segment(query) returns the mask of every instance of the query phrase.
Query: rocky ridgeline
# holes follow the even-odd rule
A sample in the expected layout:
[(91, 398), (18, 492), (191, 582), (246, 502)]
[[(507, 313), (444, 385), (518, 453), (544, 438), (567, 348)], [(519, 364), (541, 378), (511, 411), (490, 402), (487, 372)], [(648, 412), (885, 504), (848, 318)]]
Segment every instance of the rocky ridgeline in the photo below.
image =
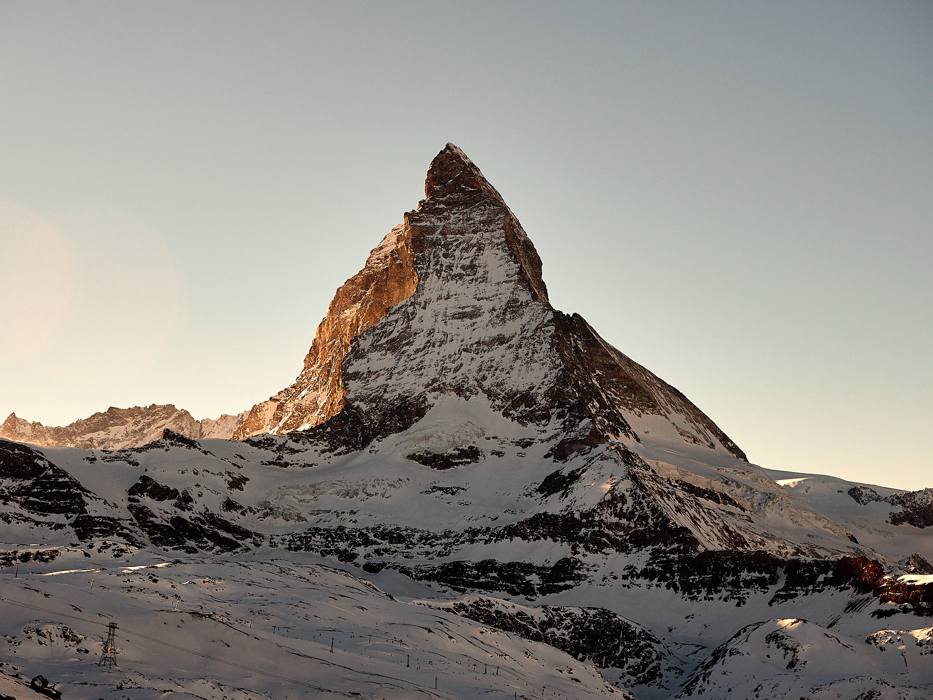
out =
[(113, 407), (62, 427), (46, 426), (38, 422), (30, 422), (11, 413), (0, 426), (0, 438), (34, 445), (113, 450), (142, 446), (160, 438), (166, 429), (195, 439), (230, 439), (246, 415), (222, 415), (216, 419), (195, 420), (188, 411), (176, 408), (173, 404), (153, 405), (127, 408)]

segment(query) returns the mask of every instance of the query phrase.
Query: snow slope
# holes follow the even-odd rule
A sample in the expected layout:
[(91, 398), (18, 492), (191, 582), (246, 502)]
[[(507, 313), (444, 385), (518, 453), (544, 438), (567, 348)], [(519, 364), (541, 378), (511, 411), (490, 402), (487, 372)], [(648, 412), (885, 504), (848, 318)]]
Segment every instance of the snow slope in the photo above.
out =
[(933, 561), (933, 528), (933, 503), (933, 488), (913, 492), (847, 481), (833, 476), (785, 472), (770, 469), (764, 471), (770, 476), (799, 502), (838, 522), (844, 523), (859, 542), (894, 559), (905, 559), (916, 552), (929, 561)]
[(705, 698), (739, 697), (748, 698), (875, 698), (887, 700), (921, 700), (933, 693), (933, 665), (929, 657), (933, 652), (930, 627), (911, 630), (882, 630), (861, 641), (842, 637), (819, 625), (796, 617), (755, 623), (744, 628), (713, 652), (686, 684), (678, 697)]
[[(547, 645), (531, 642), (481, 626), (457, 615), (396, 599), (353, 575), (325, 565), (274, 558), (227, 560), (189, 558), (168, 560), (146, 557), (135, 560), (150, 563), (122, 566), (106, 559), (89, 561), (78, 558), (79, 568), (43, 567), (15, 578), (6, 573), (0, 577), (4, 613), (0, 628), (5, 640), (4, 670), (30, 676), (40, 673), (57, 683), (67, 699), (109, 697), (119, 688), (121, 697), (146, 698), (261, 698), (349, 697), (412, 698), (513, 697), (628, 697), (605, 682), (596, 670)], [(97, 666), (106, 624), (117, 621), (117, 667), (109, 671)]]

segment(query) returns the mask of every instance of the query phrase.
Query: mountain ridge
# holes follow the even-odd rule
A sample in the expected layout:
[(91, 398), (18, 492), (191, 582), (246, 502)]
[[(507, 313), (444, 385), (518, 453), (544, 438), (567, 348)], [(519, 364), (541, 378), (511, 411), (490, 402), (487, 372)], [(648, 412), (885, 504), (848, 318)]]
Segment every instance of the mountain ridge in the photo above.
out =
[(123, 408), (113, 407), (76, 420), (64, 426), (48, 426), (36, 421), (28, 421), (11, 412), (0, 426), (0, 438), (41, 446), (116, 450), (144, 445), (161, 437), (164, 430), (168, 429), (191, 438), (229, 438), (246, 415), (222, 414), (216, 418), (195, 419), (186, 409), (179, 409), (172, 404), (150, 404)]

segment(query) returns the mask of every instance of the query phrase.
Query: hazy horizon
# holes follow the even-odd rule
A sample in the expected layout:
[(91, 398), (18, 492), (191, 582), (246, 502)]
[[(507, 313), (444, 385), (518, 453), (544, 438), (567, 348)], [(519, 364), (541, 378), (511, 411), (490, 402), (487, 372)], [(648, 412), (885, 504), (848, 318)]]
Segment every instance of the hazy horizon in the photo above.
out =
[(511, 3), (507, 5), (280, 3), (273, 7), (219, 3), (139, 5), (0, 3), (0, 88), (6, 97), (0, 149), (0, 291), (0, 412), (59, 426), (113, 406), (173, 403), (201, 418), (242, 411), (292, 382), (336, 288), (361, 267), (368, 253), (420, 198), (428, 162), (448, 140), (460, 145), (500, 191), (536, 245), (554, 308), (583, 315), (605, 339), (683, 392), (761, 466), (907, 488), (933, 487), (933, 274), (933, 41), (933, 4), (919, 2), (753, 5)]

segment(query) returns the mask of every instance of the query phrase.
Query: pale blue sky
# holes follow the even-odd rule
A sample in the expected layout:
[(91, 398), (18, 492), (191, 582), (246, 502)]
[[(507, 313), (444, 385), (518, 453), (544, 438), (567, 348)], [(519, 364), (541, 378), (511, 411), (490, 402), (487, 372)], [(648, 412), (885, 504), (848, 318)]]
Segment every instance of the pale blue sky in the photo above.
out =
[(200, 417), (242, 410), (292, 381), (335, 288), (360, 267), (367, 253), (421, 196), (425, 166), (447, 140), (463, 147), (508, 200), (541, 253), (554, 306), (581, 313), (613, 344), (685, 392), (760, 464), (906, 487), (933, 486), (933, 6), (931, 2), (519, 3), (0, 2), (0, 410), (57, 425), (111, 406), (171, 401)]

